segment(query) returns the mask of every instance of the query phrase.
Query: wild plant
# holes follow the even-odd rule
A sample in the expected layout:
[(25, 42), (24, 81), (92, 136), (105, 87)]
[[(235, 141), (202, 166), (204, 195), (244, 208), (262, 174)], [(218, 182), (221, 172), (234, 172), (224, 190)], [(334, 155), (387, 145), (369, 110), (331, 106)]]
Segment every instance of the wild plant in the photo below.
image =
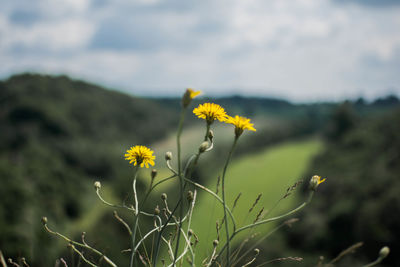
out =
[[(165, 152), (165, 160), (166, 166), (171, 173), (170, 176), (157, 180), (157, 170), (152, 170), (151, 175), (151, 182), (144, 195), (137, 191), (137, 185), (138, 175), (142, 169), (154, 165), (155, 156), (153, 150), (143, 145), (135, 145), (126, 151), (125, 157), (134, 167), (134, 173), (132, 181), (132, 189), (133, 203), (114, 204), (105, 199), (102, 194), (102, 185), (98, 180), (94, 184), (95, 192), (102, 203), (115, 209), (127, 210), (131, 215), (132, 225), (114, 210), (114, 216), (125, 228), (130, 237), (131, 245), (124, 252), (130, 253), (129, 267), (138, 266), (203, 266), (207, 267), (216, 266), (236, 266), (241, 262), (243, 267), (252, 265), (260, 254), (257, 245), (270, 235), (284, 226), (293, 224), (298, 219), (290, 217), (310, 203), (318, 187), (326, 180), (315, 174), (309, 181), (308, 197), (296, 207), (285, 213), (272, 217), (262, 209), (257, 214), (256, 218), (249, 224), (239, 225), (233, 212), (240, 198), (240, 193), (231, 207), (227, 203), (227, 194), (225, 184), (229, 181), (227, 173), (232, 157), (242, 135), (246, 131), (257, 131), (250, 119), (237, 115), (232, 117), (227, 114), (222, 106), (212, 103), (201, 104), (193, 110), (194, 115), (205, 121), (205, 127), (204, 138), (200, 144), (198, 149), (186, 162), (182, 159), (181, 136), (186, 115), (192, 100), (201, 93), (188, 88), (181, 99), (181, 110), (176, 137), (177, 154), (175, 161), (171, 152)], [(211, 128), (216, 121), (233, 125), (232, 145), (229, 150), (219, 180), (220, 190), (215, 191), (195, 181), (192, 176), (198, 164), (200, 157), (212, 152), (214, 145), (214, 134)], [(216, 223), (216, 236), (210, 247), (212, 252), (204, 258), (196, 257), (196, 246), (199, 241), (196, 229), (192, 229), (192, 218), (196, 205), (198, 190), (204, 191), (223, 207), (223, 219)], [(46, 231), (65, 240), (69, 246), (81, 259), (87, 266), (117, 266), (110, 258), (86, 242), (84, 232), (81, 237), (81, 241), (75, 241), (62, 234), (51, 229), (48, 225), (47, 218), (43, 217), (42, 222)], [(161, 195), (163, 207), (156, 206), (151, 210), (146, 210), (146, 201), (157, 186), (173, 179), (179, 180), (179, 187), (176, 191), (179, 195), (178, 200), (172, 204), (165, 193)], [(233, 248), (233, 243), (238, 234), (272, 222), (280, 222), (275, 228), (248, 248), (244, 249), (246, 245), (253, 236), (252, 232), (237, 246)], [(302, 261), (301, 257), (286, 257), (264, 262), (259, 266), (278, 261)], [(145, 234), (139, 230), (145, 228), (140, 225), (148, 222), (153, 221), (153, 227)], [(289, 187), (283, 197), (288, 197), (302, 182), (298, 182)], [(256, 206), (262, 196), (258, 195), (249, 210), (250, 213)], [(325, 265), (320, 260), (319, 266), (329, 266), (333, 266), (337, 260), (336, 259)], [(377, 261), (380, 262), (389, 253), (385, 249)], [(250, 260), (243, 264), (243, 259), (252, 253)], [(65, 267), (68, 263), (61, 259), (58, 264)], [(147, 239), (152, 239), (151, 247), (146, 245)], [(371, 263), (369, 267), (378, 263)]]

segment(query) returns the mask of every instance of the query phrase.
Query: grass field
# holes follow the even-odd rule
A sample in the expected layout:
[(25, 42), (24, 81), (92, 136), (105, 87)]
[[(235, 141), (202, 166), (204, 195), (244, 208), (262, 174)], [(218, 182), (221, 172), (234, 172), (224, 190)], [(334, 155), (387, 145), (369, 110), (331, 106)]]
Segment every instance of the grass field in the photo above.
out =
[[(309, 177), (302, 177), (308, 166), (311, 159), (322, 149), (322, 143), (318, 140), (304, 140), (306, 141), (289, 142), (269, 148), (262, 152), (253, 155), (249, 155), (232, 162), (227, 172), (226, 183), (227, 200), (230, 207), (238, 194), (242, 193), (241, 197), (234, 211), (235, 216), (239, 227), (252, 222), (262, 207), (266, 211), (270, 210), (285, 193), (287, 188), (298, 180), (304, 179), (304, 182), (308, 182)], [(198, 252), (196, 256), (198, 260), (203, 259), (212, 249), (212, 241), (216, 236), (215, 224), (217, 220), (221, 221), (223, 214), (223, 210), (221, 205), (206, 193), (200, 192), (195, 210), (192, 227), (199, 236), (200, 242)], [(266, 217), (279, 214), (279, 211), (286, 211), (300, 203), (301, 199), (294, 194), (279, 203), (278, 207), (271, 211)], [(259, 226), (255, 231), (266, 234), (271, 228), (272, 224)], [(262, 195), (260, 201), (250, 214), (249, 209), (260, 192)], [(216, 179), (211, 181), (208, 188), (215, 189), (216, 185)], [(244, 233), (246, 237), (255, 230), (251, 230)], [(235, 242), (237, 243), (241, 238), (239, 235)], [(213, 177), (218, 177), (218, 172)], [(222, 230), (221, 235), (225, 234)]]

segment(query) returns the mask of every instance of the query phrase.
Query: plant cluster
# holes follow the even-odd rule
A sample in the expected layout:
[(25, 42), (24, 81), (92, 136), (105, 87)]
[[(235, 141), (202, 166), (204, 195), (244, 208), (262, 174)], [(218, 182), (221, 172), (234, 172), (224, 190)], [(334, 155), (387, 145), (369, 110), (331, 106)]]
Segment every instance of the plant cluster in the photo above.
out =
[[(155, 156), (150, 148), (140, 145), (136, 145), (127, 150), (124, 158), (134, 165), (134, 173), (132, 184), (133, 203), (113, 204), (104, 199), (101, 193), (102, 184), (97, 180), (94, 184), (97, 196), (104, 204), (114, 208), (127, 210), (132, 214), (134, 221), (132, 225), (127, 222), (114, 211), (114, 217), (126, 228), (131, 240), (131, 246), (124, 251), (130, 253), (129, 266), (181, 266), (185, 265), (194, 266), (199, 263), (203, 266), (236, 266), (242, 258), (252, 252), (254, 256), (242, 266), (249, 266), (254, 263), (260, 252), (257, 248), (240, 253), (240, 249), (233, 250), (232, 243), (234, 239), (241, 232), (252, 229), (260, 225), (282, 220), (304, 208), (312, 199), (315, 192), (321, 183), (326, 180), (317, 175), (312, 176), (309, 185), (309, 193), (305, 201), (290, 211), (274, 217), (268, 217), (269, 212), (259, 211), (254, 221), (246, 225), (238, 225), (233, 212), (240, 195), (236, 199), (232, 207), (227, 204), (225, 186), (228, 168), (233, 154), (240, 138), (245, 130), (256, 131), (250, 119), (237, 115), (233, 117), (229, 116), (221, 106), (213, 103), (202, 103), (192, 111), (199, 118), (206, 121), (204, 139), (198, 150), (185, 163), (181, 158), (181, 138), (185, 116), (192, 100), (200, 93), (188, 88), (182, 98), (182, 108), (177, 133), (177, 161), (174, 168), (172, 152), (166, 152), (165, 157), (166, 165), (172, 174), (156, 182), (157, 170), (152, 170), (151, 175), (151, 183), (144, 194), (139, 194), (137, 187), (137, 181), (140, 170), (154, 165)], [(216, 192), (193, 180), (192, 175), (201, 156), (211, 151), (214, 146), (214, 135), (211, 127), (215, 121), (227, 123), (234, 126), (233, 142), (226, 159), (220, 178), (221, 192)], [(191, 228), (192, 216), (195, 209), (198, 189), (207, 193), (222, 205), (224, 213), (223, 219), (216, 226), (217, 233), (215, 239), (212, 243), (212, 253), (201, 259), (196, 258), (196, 245), (199, 240), (195, 229)], [(81, 260), (90, 266), (99, 266), (103, 264), (113, 267), (117, 265), (103, 253), (87, 243), (83, 232), (81, 242), (74, 241), (62, 234), (52, 230), (48, 226), (47, 218), (43, 217), (42, 222), (47, 231), (67, 241), (71, 250), (78, 254)], [(153, 211), (144, 210), (145, 204), (149, 196), (158, 185), (176, 178), (179, 182), (178, 192), (179, 196), (177, 203), (171, 203), (164, 192), (161, 196), (164, 207), (155, 206)], [(153, 226), (147, 233), (140, 230), (145, 228), (142, 224), (148, 222), (147, 218), (153, 220)], [(270, 233), (272, 233), (283, 225), (290, 225), (297, 219), (288, 219)], [(288, 196), (301, 183), (297, 183), (293, 186), (289, 187), (284, 197)], [(278, 258), (278, 261), (286, 260), (301, 261), (299, 257)], [(389, 252), (381, 254), (377, 262), (381, 261)], [(250, 210), (254, 208), (260, 198), (259, 195)], [(148, 239), (152, 239), (151, 246), (146, 245)], [(168, 254), (165, 258), (162, 254), (165, 250)], [(61, 260), (62, 265), (67, 266), (66, 262)], [(86, 256), (91, 253), (91, 257)]]

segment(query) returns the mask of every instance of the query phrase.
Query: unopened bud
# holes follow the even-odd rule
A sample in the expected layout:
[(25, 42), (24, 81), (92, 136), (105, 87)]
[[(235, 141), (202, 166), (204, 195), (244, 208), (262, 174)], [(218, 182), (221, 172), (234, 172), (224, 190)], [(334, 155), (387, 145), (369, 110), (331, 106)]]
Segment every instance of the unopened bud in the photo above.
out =
[(157, 205), (154, 210), (154, 214), (157, 215), (161, 214), (160, 213), (160, 210), (158, 205)]
[(215, 247), (218, 246), (219, 242), (218, 240), (214, 240), (213, 243), (214, 248)]
[(254, 251), (255, 255), (258, 255), (260, 251), (258, 248), (255, 248)]
[(169, 152), (166, 152), (165, 156), (165, 160), (168, 161), (172, 159), (172, 152), (168, 151)]
[(315, 175), (311, 178), (309, 185), (310, 190), (315, 191), (319, 185), (319, 184), (323, 183), (326, 179), (321, 179), (321, 176)]
[(389, 255), (390, 251), (389, 247), (385, 246), (380, 250), (379, 255), (379, 257), (382, 259), (387, 257)]
[(194, 233), (192, 229), (189, 229), (188, 234), (190, 236), (194, 235)]
[(155, 177), (157, 176), (157, 170), (155, 169), (154, 168), (151, 172), (151, 178), (152, 180), (156, 178)]
[(209, 140), (212, 142), (214, 137), (214, 134), (212, 130), (209, 130), (208, 135)]
[(98, 181), (97, 180), (94, 184), (94, 187), (96, 190), (101, 189), (101, 183)]
[(187, 194), (187, 198), (188, 202), (192, 202), (194, 198), (194, 195), (192, 191), (188, 191)]
[(182, 98), (182, 105), (185, 109), (191, 103), (192, 99), (201, 93), (200, 91), (194, 91), (193, 89), (189, 88), (187, 88)]
[(205, 141), (200, 145), (199, 149), (199, 153), (202, 153), (206, 151), (209, 145), (207, 141)]
[(166, 199), (167, 201), (167, 194), (166, 193), (162, 193), (161, 195), (161, 199), (165, 201)]
[(41, 220), (42, 224), (45, 225), (46, 225), (48, 221), (47, 217), (42, 217)]

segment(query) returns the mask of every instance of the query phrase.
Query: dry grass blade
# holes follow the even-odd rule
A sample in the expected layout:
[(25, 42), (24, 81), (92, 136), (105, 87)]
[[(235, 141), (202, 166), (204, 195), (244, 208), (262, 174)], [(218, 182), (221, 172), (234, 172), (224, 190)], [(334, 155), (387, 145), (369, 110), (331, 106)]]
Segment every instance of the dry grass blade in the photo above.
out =
[(333, 264), (337, 262), (345, 256), (349, 254), (353, 253), (359, 248), (363, 245), (363, 242), (359, 242), (357, 243), (352, 245), (346, 249), (339, 253), (339, 255), (333, 259), (333, 260), (329, 262), (329, 264)]

